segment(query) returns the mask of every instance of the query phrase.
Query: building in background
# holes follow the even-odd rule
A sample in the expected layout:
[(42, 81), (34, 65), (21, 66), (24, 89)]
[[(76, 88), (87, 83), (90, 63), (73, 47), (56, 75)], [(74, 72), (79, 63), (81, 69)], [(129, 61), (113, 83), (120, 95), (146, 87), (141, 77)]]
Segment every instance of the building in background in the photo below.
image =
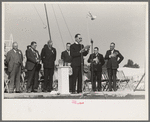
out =
[(10, 39), (9, 40), (5, 40), (4, 43), (4, 52), (6, 53), (10, 50), (12, 49), (13, 40), (13, 36), (14, 35), (10, 34)]

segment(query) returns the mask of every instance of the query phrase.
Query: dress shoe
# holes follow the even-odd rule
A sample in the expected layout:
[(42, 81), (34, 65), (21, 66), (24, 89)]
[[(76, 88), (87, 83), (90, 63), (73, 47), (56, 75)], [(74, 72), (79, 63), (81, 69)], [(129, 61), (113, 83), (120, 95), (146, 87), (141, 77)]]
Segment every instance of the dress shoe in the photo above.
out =
[(115, 92), (118, 90), (114, 89)]
[(38, 91), (32, 90), (34, 91), (30, 91), (36, 93)]
[(111, 91), (112, 91), (112, 89), (108, 90)]
[(47, 90), (42, 90), (42, 92), (47, 92)]
[(70, 93), (73, 94), (77, 94), (74, 92)]
[(51, 90), (47, 90), (47, 92), (51, 92)]
[(103, 91), (100, 89), (98, 89), (98, 91)]
[(39, 92), (37, 91), (39, 90), (36, 89), (32, 90), (32, 92)]
[(15, 93), (21, 93), (21, 91), (15, 91)]
[(78, 94), (83, 92), (81, 91), (77, 91)]
[(10, 91), (7, 93), (14, 93), (14, 91)]
[(31, 93), (31, 91), (27, 91), (27, 93)]

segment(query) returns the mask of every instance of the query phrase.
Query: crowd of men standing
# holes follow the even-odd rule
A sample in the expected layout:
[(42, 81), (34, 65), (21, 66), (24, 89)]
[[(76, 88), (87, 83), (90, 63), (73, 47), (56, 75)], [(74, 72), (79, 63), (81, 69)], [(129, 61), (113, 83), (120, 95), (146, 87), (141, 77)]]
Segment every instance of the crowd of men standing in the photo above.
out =
[[(44, 72), (44, 84), (42, 90), (42, 92), (51, 92), (53, 89), (52, 85), (53, 83), (53, 79), (54, 71), (56, 56), (56, 50), (53, 46), (53, 44), (52, 40), (49, 40), (44, 46), (42, 49), (41, 54), (36, 50), (37, 44), (36, 42), (31, 42), (31, 45), (27, 46), (26, 54), (26, 58), (27, 60), (25, 66), (26, 71), (27, 69), (27, 91), (28, 93), (33, 92), (37, 92), (39, 84), (38, 85), (39, 73), (42, 65), (40, 64), (43, 64)], [(124, 58), (119, 51), (114, 49), (115, 47), (115, 43), (111, 43), (110, 46), (110, 50), (106, 51), (105, 59), (102, 54), (99, 53), (99, 48), (97, 47), (94, 48), (94, 53), (89, 56), (88, 62), (91, 63), (92, 78), (90, 79), (93, 79), (92, 86), (93, 91), (102, 91), (101, 87), (102, 67), (105, 63), (104, 59), (108, 60), (107, 63), (107, 68), (109, 79), (109, 91), (113, 91), (112, 90), (116, 91), (116, 75), (117, 69), (119, 66), (119, 64), (123, 59)], [(75, 37), (75, 42), (74, 44), (68, 43), (66, 45), (66, 50), (61, 53), (61, 59), (63, 59), (64, 63), (64, 65), (69, 64), (71, 65), (73, 74), (69, 76), (69, 91), (73, 94), (78, 93), (82, 93), (82, 73), (81, 69), (84, 64), (84, 58), (82, 57), (86, 56), (89, 52), (89, 48), (87, 48), (83, 49), (85, 45), (81, 44), (82, 40), (81, 34), (76, 34)], [(21, 71), (23, 67), (23, 56), (21, 50), (18, 49), (18, 45), (15, 41), (12, 46), (14, 48), (8, 52), (6, 57), (5, 64), (8, 68), (8, 75), (10, 80), (9, 87), (9, 92), (12, 93), (14, 92), (14, 88), (16, 93), (20, 93), (20, 79)], [(76, 88), (76, 82), (77, 84), (77, 91)], [(96, 80), (97, 82), (97, 87), (96, 84)]]

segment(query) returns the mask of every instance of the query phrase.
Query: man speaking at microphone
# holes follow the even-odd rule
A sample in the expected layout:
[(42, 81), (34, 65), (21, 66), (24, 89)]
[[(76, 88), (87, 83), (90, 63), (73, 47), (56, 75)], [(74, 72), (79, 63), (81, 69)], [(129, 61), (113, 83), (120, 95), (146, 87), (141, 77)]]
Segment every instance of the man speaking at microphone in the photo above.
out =
[(82, 41), (82, 39), (81, 34), (76, 34), (75, 37), (75, 43), (70, 46), (70, 54), (72, 58), (72, 62), (71, 65), (73, 70), (72, 81), (71, 87), (72, 86), (71, 90), (72, 94), (75, 94), (76, 82), (76, 80), (78, 80), (77, 87), (77, 93), (81, 93), (82, 91), (82, 77), (81, 66), (85, 64), (82, 63), (84, 62), (83, 57), (84, 56), (86, 56), (88, 54), (89, 50), (89, 48), (87, 48), (83, 50), (82, 50), (84, 47), (84, 45), (80, 44)]

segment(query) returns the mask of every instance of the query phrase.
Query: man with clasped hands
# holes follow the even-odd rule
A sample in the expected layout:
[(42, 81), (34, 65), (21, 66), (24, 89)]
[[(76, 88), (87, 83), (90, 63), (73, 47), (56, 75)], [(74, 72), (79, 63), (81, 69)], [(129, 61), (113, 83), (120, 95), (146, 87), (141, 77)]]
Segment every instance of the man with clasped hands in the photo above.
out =
[(28, 47), (26, 51), (26, 56), (27, 60), (26, 64), (26, 68), (28, 72), (27, 71), (28, 76), (27, 81), (28, 79), (27, 84), (27, 91), (28, 93), (33, 92), (37, 92), (38, 90), (38, 86), (39, 72), (40, 68), (38, 67), (42, 67), (40, 65), (40, 56), (38, 51), (36, 50), (37, 44), (34, 40), (32, 43), (31, 41), (31, 46)]
[[(115, 43), (112, 42), (110, 45), (110, 50), (107, 51), (105, 57), (106, 60), (108, 60), (107, 65), (107, 69), (109, 80), (109, 91), (112, 91), (112, 80), (113, 82), (113, 90), (116, 91), (117, 90), (116, 87), (116, 75), (117, 69), (119, 66), (119, 65), (124, 58), (118, 50), (115, 50)], [(119, 61), (118, 59), (119, 57)]]
[[(90, 74), (92, 74), (91, 77), (92, 80), (93, 78), (92, 87), (93, 92), (94, 91), (98, 90), (99, 91), (103, 90), (101, 88), (101, 84), (102, 70), (102, 66), (103, 66), (105, 62), (102, 54), (99, 53), (99, 48), (97, 47), (94, 48), (94, 53), (90, 55), (89, 60), (88, 58), (88, 63), (91, 63), (91, 69), (90, 67), (91, 71), (94, 71)], [(97, 89), (96, 86), (96, 80), (97, 82)]]

